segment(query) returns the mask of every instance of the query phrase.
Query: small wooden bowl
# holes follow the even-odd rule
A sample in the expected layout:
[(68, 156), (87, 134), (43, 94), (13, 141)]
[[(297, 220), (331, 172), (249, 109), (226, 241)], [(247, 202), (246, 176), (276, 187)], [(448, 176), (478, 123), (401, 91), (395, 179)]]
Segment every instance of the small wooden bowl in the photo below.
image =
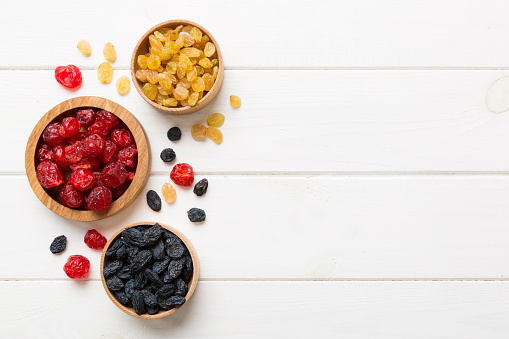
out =
[(170, 310), (161, 311), (154, 315), (146, 314), (138, 315), (132, 307), (122, 305), (112, 294), (108, 288), (103, 274), (106, 252), (111, 244), (120, 234), (124, 230), (128, 228), (143, 225), (151, 226), (155, 224), (155, 222), (138, 222), (126, 226), (117, 231), (108, 241), (103, 250), (101, 258), (100, 268), (101, 280), (107, 295), (114, 304), (123, 311), (128, 314), (139, 318), (148, 319), (153, 319), (165, 317), (175, 312), (187, 303), (196, 289), (198, 283), (200, 270), (198, 256), (192, 244), (181, 232), (170, 226), (160, 223), (158, 224), (168, 230), (180, 238), (187, 248), (193, 261), (193, 275), (188, 285), (188, 291), (185, 297), (186, 301), (183, 305), (174, 308)]
[[(218, 43), (208, 30), (196, 23), (186, 20), (182, 20), (171, 20), (160, 23), (150, 29), (141, 37), (134, 50), (131, 61), (131, 75), (134, 86), (143, 99), (149, 103), (152, 106), (167, 113), (175, 115), (183, 115), (195, 112), (206, 106), (218, 93), (222, 84), (224, 76), (224, 67), (223, 58)], [(137, 61), (138, 55), (148, 53), (149, 42), (149, 36), (155, 31), (165, 27), (174, 28), (180, 25), (191, 25), (200, 29), (204, 35), (208, 35), (211, 41), (215, 46), (219, 64), (219, 69), (217, 77), (211, 90), (200, 99), (195, 106), (177, 107), (167, 107), (160, 105), (146, 97), (142, 89), (143, 83), (136, 78), (135, 73), (139, 69)]]
[[(33, 190), (36, 195), (43, 204), (55, 213), (67, 219), (79, 221), (92, 221), (106, 218), (119, 212), (131, 204), (139, 194), (147, 182), (150, 171), (149, 150), (147, 139), (143, 129), (141, 125), (131, 113), (121, 106), (114, 102), (100, 97), (84, 96), (70, 99), (57, 105), (48, 111), (39, 121), (33, 130), (28, 140), (25, 155), (25, 166), (28, 179)], [(74, 115), (77, 110), (88, 107), (104, 109), (116, 115), (129, 129), (135, 140), (138, 151), (138, 162), (135, 176), (129, 187), (125, 193), (111, 204), (110, 208), (105, 211), (95, 211), (77, 210), (66, 207), (53, 199), (40, 184), (36, 176), (36, 168), (35, 163), (37, 147), (41, 144), (42, 134), (47, 125), (54, 121), (63, 119), (65, 117)]]

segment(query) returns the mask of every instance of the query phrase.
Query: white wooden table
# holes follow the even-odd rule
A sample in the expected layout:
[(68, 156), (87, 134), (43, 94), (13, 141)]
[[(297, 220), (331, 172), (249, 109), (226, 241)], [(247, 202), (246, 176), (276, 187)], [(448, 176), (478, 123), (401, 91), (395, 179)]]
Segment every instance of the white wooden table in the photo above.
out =
[[(505, 0), (439, 1), (301, 1), (192, 1), (50, 1), (2, 2), (0, 16), (0, 104), (2, 117), (0, 177), (3, 244), (0, 248), (0, 338), (96, 338), (111, 332), (127, 338), (412, 338), (508, 338), (509, 323), (509, 113), (491, 114), (483, 103), (488, 87), (498, 78), (509, 74), (509, 4)], [(73, 222), (57, 216), (40, 203), (31, 190), (24, 172), (24, 149), (31, 130), (42, 115), (59, 102), (80, 95), (98, 95), (120, 103), (138, 118), (148, 134), (152, 155), (152, 173), (144, 191), (128, 209), (108, 219), (89, 223)], [(107, 298), (99, 278), (100, 252), (88, 249), (82, 240), (85, 231), (94, 227), (109, 238), (121, 225), (144, 220), (162, 221), (183, 231), (195, 245), (201, 261), (201, 278), (192, 300), (172, 316), (150, 322), (125, 315)], [(190, 19), (208, 28), (219, 41), (227, 68), (223, 88), (214, 101), (202, 111), (183, 117), (165, 115), (151, 108), (133, 89), (124, 98), (116, 93), (114, 82), (122, 75), (128, 75), (131, 52), (139, 37), (155, 23), (176, 18)], [(170, 166), (159, 160), (159, 152), (166, 147), (174, 147), (178, 161), (193, 164), (198, 178), (209, 178), (209, 191), (201, 200), (188, 191), (178, 190), (177, 202), (157, 213), (147, 208), (144, 193), (169, 181)], [(190, 127), (215, 111), (225, 114), (224, 143), (196, 142), (190, 137)], [(54, 80), (54, 67), (74, 63), (83, 70), (83, 85), (76, 93), (65, 90)], [(96, 67), (103, 61), (102, 47), (110, 40), (118, 50), (113, 84), (101, 85), (96, 79)], [(61, 269), (70, 254), (84, 254), (93, 264), (87, 281), (71, 281)], [(69, 246), (61, 256), (52, 255), (48, 248), (55, 235), (66, 234)], [(207, 211), (207, 221), (198, 227), (187, 220), (186, 210), (199, 206)], [(183, 129), (183, 140), (174, 144), (167, 140), (166, 131), (175, 124)], [(87, 39), (93, 47), (92, 57), (83, 57), (75, 47), (80, 39)], [(239, 110), (230, 107), (228, 97), (237, 93), (244, 102)]]

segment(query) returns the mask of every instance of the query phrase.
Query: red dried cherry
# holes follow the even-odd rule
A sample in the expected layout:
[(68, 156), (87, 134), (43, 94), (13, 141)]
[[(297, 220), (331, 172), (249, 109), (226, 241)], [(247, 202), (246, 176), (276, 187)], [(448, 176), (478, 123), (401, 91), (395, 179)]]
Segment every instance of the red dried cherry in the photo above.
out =
[(176, 164), (173, 168), (170, 174), (170, 177), (173, 182), (178, 185), (183, 186), (191, 186), (194, 180), (194, 174), (193, 169), (189, 164), (185, 163), (179, 163), (181, 164)]
[(80, 161), (82, 159), (83, 155), (81, 151), (80, 150), (80, 142), (78, 141), (73, 144), (65, 147), (64, 151), (66, 160), (70, 163), (76, 163)]
[(67, 88), (72, 89), (77, 87), (81, 85), (82, 81), (82, 77), (80, 69), (74, 65), (70, 65), (66, 66), (60, 66), (56, 67), (55, 72), (55, 77), (58, 83)]
[(48, 145), (53, 146), (60, 144), (64, 142), (64, 138), (59, 133), (61, 125), (58, 123), (53, 123), (48, 125), (45, 129), (43, 133), (43, 139)]
[(85, 132), (80, 132), (75, 135), (65, 140), (65, 141), (67, 145), (71, 145), (78, 141), (80, 141), (84, 139), (87, 136)]
[(43, 144), (38, 148), (36, 153), (37, 155), (37, 159), (41, 162), (48, 160), (50, 161), (53, 160), (53, 153), (52, 149), (49, 145), (45, 144)]
[(104, 186), (106, 185), (102, 182), (101, 178), (102, 174), (102, 171), (95, 171), (94, 173), (93, 171), (94, 177), (95, 175), (96, 181), (95, 186)]
[(76, 208), (80, 206), (83, 202), (83, 197), (79, 190), (76, 189), (71, 183), (67, 182), (62, 189), (60, 193), (60, 200), (63, 205), (70, 208)]
[(96, 134), (92, 134), (92, 135), (85, 137), (81, 142), (80, 146), (80, 150), (83, 154), (84, 156), (89, 157), (96, 157), (100, 155), (103, 151), (105, 145), (105, 141), (104, 140), (100, 135)]
[(120, 122), (120, 119), (116, 116), (110, 112), (105, 110), (101, 110), (96, 113), (96, 122), (102, 122), (109, 129), (107, 130), (111, 130), (119, 126)]
[(94, 123), (95, 119), (95, 112), (90, 108), (86, 109), (79, 110), (76, 114), (76, 118), (80, 123), (82, 127), (88, 127), (92, 125)]
[(111, 139), (107, 138), (105, 141), (105, 146), (102, 153), (98, 156), (99, 160), (104, 163), (107, 164), (117, 160), (117, 157), (119, 150), (117, 146)]
[(118, 198), (123, 195), (130, 185), (131, 182), (128, 180), (126, 180), (123, 184), (115, 188), (111, 188), (112, 195), (114, 198)]
[(37, 166), (36, 173), (37, 178), (41, 185), (45, 188), (49, 188), (58, 186), (64, 183), (63, 177), (61, 172), (56, 164), (50, 161), (43, 161)]
[(71, 255), (67, 260), (66, 264), (65, 264), (63, 269), (66, 274), (69, 278), (76, 279), (81, 279), (87, 277), (90, 267), (90, 261), (85, 257), (81, 255)]
[(68, 117), (63, 119), (59, 132), (62, 137), (65, 138), (69, 138), (79, 133), (81, 126), (79, 122), (76, 118), (72, 117)]
[(138, 153), (137, 148), (135, 145), (131, 145), (122, 149), (118, 154), (118, 161), (119, 161), (125, 165), (125, 166), (133, 168), (136, 166), (137, 162), (137, 155)]
[(89, 189), (93, 187), (95, 183), (96, 180), (94, 175), (92, 171), (84, 168), (78, 168), (73, 172), (69, 178), (69, 182), (80, 191), (84, 191)]
[(95, 229), (94, 229), (87, 231), (84, 237), (84, 241), (87, 246), (92, 249), (99, 250), (103, 249), (107, 242), (107, 239)]
[(94, 187), (88, 196), (87, 195), (86, 202), (86, 207), (91, 210), (103, 211), (109, 208), (112, 202), (112, 193), (108, 187), (102, 186)]
[(72, 171), (76, 171), (79, 168), (84, 168), (92, 171), (96, 169), (101, 165), (100, 161), (96, 158), (90, 158), (86, 157), (88, 158), (83, 158), (77, 163), (71, 164), (69, 165)]
[(54, 160), (57, 165), (60, 166), (64, 167), (68, 165), (68, 162), (65, 156), (65, 149), (63, 145), (57, 145), (53, 147), (52, 151)]
[(116, 129), (111, 132), (111, 137), (112, 139), (119, 148), (122, 149), (134, 143), (134, 139), (132, 135), (128, 130), (124, 129)]
[(124, 183), (128, 177), (128, 173), (124, 165), (117, 161), (106, 165), (102, 172), (101, 179), (105, 184), (107, 186), (113, 188), (118, 187)]
[(95, 121), (87, 130), (87, 135), (97, 134), (104, 138), (106, 138), (109, 132), (108, 133), (108, 129), (104, 123)]

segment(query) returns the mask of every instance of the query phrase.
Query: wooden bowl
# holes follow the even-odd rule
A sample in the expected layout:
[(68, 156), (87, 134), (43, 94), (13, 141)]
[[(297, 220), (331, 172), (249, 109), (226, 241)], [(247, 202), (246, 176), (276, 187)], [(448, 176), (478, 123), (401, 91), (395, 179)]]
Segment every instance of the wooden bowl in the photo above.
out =
[(163, 228), (168, 230), (180, 238), (187, 248), (193, 261), (193, 275), (190, 282), (188, 284), (188, 291), (185, 297), (186, 301), (183, 305), (174, 308), (170, 310), (161, 311), (154, 315), (146, 314), (138, 315), (131, 306), (129, 307), (122, 304), (114, 297), (108, 288), (103, 274), (106, 252), (111, 244), (120, 234), (124, 230), (128, 228), (143, 225), (151, 226), (155, 224), (155, 222), (138, 222), (126, 226), (117, 231), (108, 241), (104, 248), (102, 253), (100, 267), (101, 281), (106, 292), (111, 301), (119, 308), (127, 314), (140, 318), (147, 319), (153, 319), (165, 317), (175, 312), (182, 307), (185, 306), (193, 294), (196, 288), (198, 283), (200, 270), (198, 256), (192, 244), (181, 232), (170, 226), (159, 223)]
[[(182, 115), (191, 113), (199, 110), (207, 105), (218, 93), (222, 84), (224, 76), (224, 67), (223, 58), (218, 43), (208, 30), (196, 23), (186, 20), (182, 20), (171, 20), (160, 23), (150, 29), (141, 37), (134, 50), (131, 61), (131, 75), (134, 86), (143, 99), (149, 103), (152, 106), (167, 113), (175, 115)], [(136, 78), (135, 73), (139, 69), (137, 61), (138, 55), (148, 53), (149, 42), (149, 37), (153, 32), (162, 28), (174, 28), (180, 25), (190, 25), (195, 26), (201, 30), (204, 35), (208, 35), (211, 42), (215, 45), (219, 64), (219, 68), (218, 75), (211, 90), (200, 99), (195, 106), (177, 107), (167, 107), (160, 105), (154, 101), (150, 100), (144, 93), (142, 89), (143, 83)]]
[[(48, 111), (39, 121), (33, 130), (28, 140), (25, 155), (25, 166), (28, 179), (33, 191), (42, 203), (47, 206), (50, 210), (63, 217), (71, 220), (82, 221), (92, 221), (106, 218), (119, 212), (131, 204), (139, 194), (147, 182), (150, 171), (149, 150), (147, 139), (143, 129), (141, 125), (131, 113), (121, 106), (114, 102), (100, 97), (84, 96), (70, 99), (59, 104)], [(121, 197), (114, 201), (106, 211), (98, 211), (78, 210), (69, 208), (61, 204), (53, 199), (40, 184), (36, 176), (36, 168), (35, 163), (37, 147), (42, 143), (42, 134), (47, 125), (53, 122), (75, 114), (79, 109), (88, 107), (104, 109), (116, 115), (129, 129), (135, 140), (138, 151), (138, 162), (135, 176), (128, 189)]]

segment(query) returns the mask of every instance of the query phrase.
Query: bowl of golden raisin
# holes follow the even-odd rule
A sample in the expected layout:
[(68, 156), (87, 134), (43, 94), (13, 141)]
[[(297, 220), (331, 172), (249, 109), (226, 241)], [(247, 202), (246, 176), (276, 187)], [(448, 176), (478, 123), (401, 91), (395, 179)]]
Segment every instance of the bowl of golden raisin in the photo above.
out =
[(217, 42), (207, 29), (193, 22), (185, 20), (170, 20), (154, 26), (143, 35), (135, 47), (131, 61), (131, 73), (134, 86), (144, 100), (154, 107), (170, 114), (180, 115), (192, 113), (206, 106), (218, 93), (222, 84), (224, 75), (224, 66), (222, 56)]

